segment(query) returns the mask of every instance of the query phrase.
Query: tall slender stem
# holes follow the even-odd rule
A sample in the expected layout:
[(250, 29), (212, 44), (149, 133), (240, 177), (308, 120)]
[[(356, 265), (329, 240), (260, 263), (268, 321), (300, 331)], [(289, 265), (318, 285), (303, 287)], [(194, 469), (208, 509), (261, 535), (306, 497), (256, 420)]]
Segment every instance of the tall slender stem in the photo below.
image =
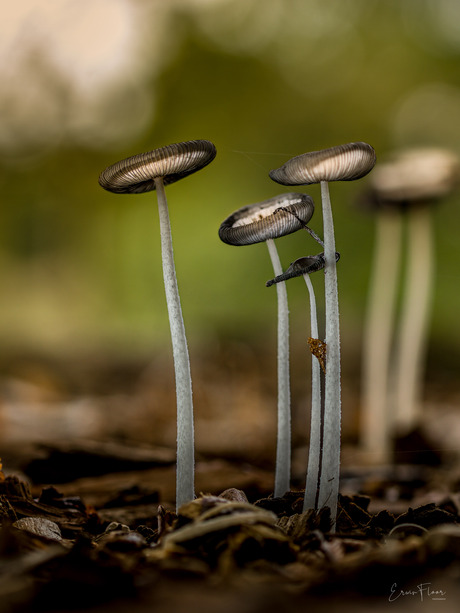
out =
[(392, 427), (391, 404), (389, 396), (389, 369), (397, 291), (401, 249), (402, 219), (400, 210), (383, 210), (378, 213), (376, 229), (376, 241), (371, 276), (371, 281), (363, 341), (361, 419), (361, 445), (373, 463), (386, 463), (390, 461), (391, 425)]
[(169, 215), (163, 180), (158, 177), (155, 181), (158, 201), (163, 272), (167, 306), (169, 317), (175, 372), (177, 407), (177, 450), (176, 495), (176, 509), (194, 498), (194, 436), (192, 388), (189, 356), (175, 270), (171, 231)]
[[(274, 496), (279, 497), (284, 495), (290, 488), (291, 440), (290, 382), (289, 377), (289, 315), (286, 285), (284, 280), (276, 285), (277, 289), (278, 313), (278, 415), (275, 481)], [(274, 240), (269, 238), (266, 242), (274, 270), (275, 276), (281, 275), (283, 271)]]
[(325, 306), (326, 328), (325, 332), (326, 350), (325, 400), (324, 419), (323, 452), (319, 496), (318, 503), (319, 507), (328, 506), (331, 510), (331, 518), (334, 530), (336, 521), (340, 468), (341, 395), (340, 374), (340, 342), (339, 319), (337, 273), (336, 267), (334, 226), (328, 186), (327, 181), (322, 181), (321, 186), (325, 264)]
[[(311, 419), (309, 450), (308, 467), (303, 510), (311, 509), (315, 508), (318, 484), (321, 447), (321, 390), (320, 381), (321, 377), (319, 361), (312, 355), (312, 386)], [(310, 308), (310, 320), (311, 318), (310, 333), (312, 338), (319, 338), (318, 330), (316, 302), (314, 290), (309, 274), (304, 274), (303, 276), (309, 292)]]
[(421, 383), (423, 372), (423, 364), (426, 348), (426, 330), (428, 323), (433, 265), (433, 248), (431, 214), (429, 206), (413, 205), (408, 211), (408, 266), (404, 302), (397, 341), (394, 368), (395, 400), (395, 425), (402, 434), (417, 426), (420, 410)]

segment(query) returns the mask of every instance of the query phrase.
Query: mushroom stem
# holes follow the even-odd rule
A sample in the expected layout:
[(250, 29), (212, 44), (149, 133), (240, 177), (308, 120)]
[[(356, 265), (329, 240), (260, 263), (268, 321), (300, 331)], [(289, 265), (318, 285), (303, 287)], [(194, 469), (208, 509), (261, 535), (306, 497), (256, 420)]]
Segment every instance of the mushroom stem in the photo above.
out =
[[(364, 334), (363, 355), (363, 381), (361, 415), (361, 444), (372, 463), (386, 463), (390, 461), (390, 425), (392, 421), (390, 401), (388, 397), (390, 353), (392, 342), (392, 334), (396, 302), (398, 273), (401, 250), (402, 216), (399, 210), (390, 209), (379, 212), (377, 219), (374, 259), (372, 266), (371, 283)], [(401, 372), (405, 372), (404, 367)]]
[(159, 216), (164, 283), (170, 326), (175, 373), (177, 408), (177, 444), (176, 509), (194, 498), (194, 437), (192, 387), (189, 356), (175, 270), (170, 221), (163, 180), (161, 177), (154, 180), (157, 193)]
[(408, 260), (406, 280), (406, 290), (397, 341), (394, 368), (395, 398), (395, 424), (399, 432), (404, 434), (416, 426), (419, 416), (422, 373), (426, 347), (426, 332), (429, 316), (433, 263), (433, 248), (431, 214), (429, 206), (423, 205), (414, 205), (408, 211)]
[[(274, 497), (279, 497), (284, 495), (290, 488), (291, 439), (290, 389), (289, 372), (289, 315), (286, 285), (284, 281), (277, 284), (278, 315), (278, 408), (277, 443), (275, 479)], [(268, 239), (266, 242), (273, 267), (275, 276), (281, 275), (283, 271), (274, 239)]]
[(337, 509), (340, 469), (340, 445), (341, 411), (340, 366), (340, 339), (336, 256), (333, 218), (328, 185), (328, 181), (321, 181), (321, 187), (325, 265), (325, 338), (327, 349), (325, 384), (325, 397), (323, 445), (323, 454), (318, 504), (320, 508), (326, 506), (330, 507), (333, 530), (335, 526)]
[[(311, 419), (309, 449), (308, 468), (306, 480), (305, 493), (303, 511), (316, 508), (316, 501), (318, 485), (321, 447), (320, 445), (321, 433), (321, 390), (320, 381), (321, 377), (319, 361), (312, 355), (312, 386)], [(316, 302), (314, 290), (309, 274), (307, 273), (303, 275), (309, 293), (310, 305), (310, 318), (311, 322), (310, 329), (311, 337), (315, 338), (319, 338), (317, 319), (317, 315)]]

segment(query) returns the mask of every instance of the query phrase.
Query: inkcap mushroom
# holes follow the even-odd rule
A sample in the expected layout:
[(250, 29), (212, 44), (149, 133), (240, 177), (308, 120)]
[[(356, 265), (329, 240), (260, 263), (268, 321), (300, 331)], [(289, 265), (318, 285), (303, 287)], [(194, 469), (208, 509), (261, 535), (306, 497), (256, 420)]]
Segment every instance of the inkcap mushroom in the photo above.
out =
[[(316, 255), (303, 257), (296, 260), (286, 269), (285, 273), (267, 282), (266, 286), (268, 287), (275, 283), (303, 275), (309, 293), (310, 309), (310, 334), (309, 343), (312, 354), (312, 393), (310, 434), (308, 468), (307, 472), (303, 510), (317, 508), (316, 501), (318, 491), (319, 473), (321, 458), (321, 369), (325, 371), (324, 360), (327, 350), (326, 344), (319, 339), (317, 317), (316, 300), (313, 286), (309, 274), (323, 269), (325, 265), (324, 252)], [(336, 251), (336, 261), (340, 259), (340, 254)]]
[[(460, 180), (460, 159), (455, 152), (436, 147), (418, 147), (397, 151), (377, 166), (370, 179), (368, 188), (363, 198), (364, 204), (376, 211), (376, 239), (363, 342), (362, 392), (361, 409), (361, 444), (371, 462), (384, 464), (392, 460), (391, 442), (395, 434), (406, 435), (419, 426), (423, 370), (434, 268), (434, 245), (431, 219), (433, 206), (454, 191)], [(397, 334), (393, 335), (396, 311), (396, 296), (404, 242), (406, 246), (406, 268), (402, 309)], [(395, 341), (394, 355), (390, 354)]]
[[(283, 273), (274, 239), (293, 233), (302, 228), (312, 217), (314, 210), (313, 200), (307, 194), (286, 193), (261, 202), (245, 206), (237, 210), (224, 220), (219, 229), (219, 237), (225, 243), (238, 246), (266, 242), (274, 271), (277, 276)], [(275, 497), (281, 496), (290, 489), (291, 429), (290, 403), (289, 360), (289, 318), (286, 286), (284, 282), (277, 285), (278, 313), (278, 416), (275, 484), (274, 493)]]
[(167, 202), (164, 187), (181, 179), (199, 170), (207, 165), (215, 158), (217, 148), (208, 140), (193, 140), (173, 144), (125, 159), (106, 168), (99, 177), (99, 183), (106, 190), (121, 194), (136, 194), (156, 190), (159, 214), (163, 274), (171, 334), (176, 384), (177, 410), (177, 447), (176, 504), (177, 508), (194, 498), (194, 435), (192, 389), (189, 356), (181, 307), (175, 270), (170, 222)]
[(340, 431), (341, 409), (340, 374), (340, 348), (339, 317), (334, 228), (328, 183), (332, 181), (348, 181), (358, 179), (368, 174), (375, 164), (376, 158), (374, 149), (366, 143), (357, 142), (337, 146), (323, 150), (306, 153), (292, 158), (279, 168), (268, 173), (273, 181), (286, 185), (307, 185), (320, 183), (321, 189), (323, 220), (323, 231), (325, 262), (325, 298), (327, 361), (325, 389), (324, 450), (320, 483), (319, 506), (329, 506), (334, 527), (336, 518), (340, 468)]

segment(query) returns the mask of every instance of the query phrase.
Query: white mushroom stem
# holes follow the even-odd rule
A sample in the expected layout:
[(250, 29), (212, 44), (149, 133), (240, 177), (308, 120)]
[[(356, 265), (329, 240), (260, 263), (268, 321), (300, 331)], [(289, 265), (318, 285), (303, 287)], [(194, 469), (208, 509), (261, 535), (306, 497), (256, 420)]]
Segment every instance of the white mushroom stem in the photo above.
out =
[(398, 432), (404, 434), (418, 425), (420, 415), (423, 366), (426, 350), (427, 329), (429, 315), (434, 263), (431, 217), (430, 206), (413, 204), (408, 211), (408, 260), (403, 307), (397, 339), (394, 367), (395, 404), (395, 424)]
[[(291, 440), (290, 382), (289, 377), (289, 315), (286, 285), (284, 281), (277, 283), (278, 319), (278, 410), (277, 441), (274, 497), (279, 497), (284, 495), (290, 488)], [(275, 276), (281, 275), (283, 271), (274, 240), (269, 238), (266, 242), (273, 267)]]
[(377, 464), (390, 462), (391, 456), (391, 429), (392, 425), (391, 406), (389, 395), (389, 368), (395, 312), (401, 249), (402, 217), (398, 208), (380, 211), (377, 217), (374, 257), (371, 272), (371, 281), (363, 341), (363, 357), (361, 415), (361, 444), (369, 461)]
[(170, 326), (175, 372), (177, 407), (177, 445), (176, 488), (176, 509), (194, 498), (194, 436), (192, 388), (189, 356), (175, 270), (170, 222), (163, 180), (156, 177), (155, 182), (158, 201), (163, 272), (166, 297)]
[[(305, 490), (303, 510), (314, 509), (316, 504), (316, 499), (318, 484), (321, 447), (321, 406), (320, 365), (318, 359), (312, 355), (312, 386), (311, 419), (309, 450), (308, 467)], [(319, 338), (317, 319), (317, 315), (316, 302), (314, 290), (309, 274), (303, 275), (309, 293), (310, 307), (310, 320), (311, 318), (310, 333), (312, 338)]]
[(335, 530), (340, 472), (340, 446), (341, 412), (340, 350), (339, 315), (335, 241), (333, 219), (328, 185), (327, 181), (321, 181), (321, 189), (323, 220), (323, 229), (325, 264), (325, 317), (326, 321), (325, 330), (326, 353), (325, 396), (323, 435), (323, 451), (318, 504), (320, 508), (327, 506), (331, 511), (332, 529)]

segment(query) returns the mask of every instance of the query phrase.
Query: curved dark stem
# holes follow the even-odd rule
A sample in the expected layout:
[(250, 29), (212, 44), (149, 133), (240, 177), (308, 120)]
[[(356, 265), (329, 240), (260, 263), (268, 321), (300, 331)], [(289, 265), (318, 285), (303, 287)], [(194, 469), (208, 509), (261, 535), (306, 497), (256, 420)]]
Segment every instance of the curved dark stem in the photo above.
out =
[(283, 210), (283, 211), (292, 215), (298, 220), (302, 227), (304, 229), (310, 234), (315, 241), (317, 241), (324, 249), (324, 243), (322, 239), (293, 211), (288, 209), (284, 207), (280, 207), (276, 210)]

